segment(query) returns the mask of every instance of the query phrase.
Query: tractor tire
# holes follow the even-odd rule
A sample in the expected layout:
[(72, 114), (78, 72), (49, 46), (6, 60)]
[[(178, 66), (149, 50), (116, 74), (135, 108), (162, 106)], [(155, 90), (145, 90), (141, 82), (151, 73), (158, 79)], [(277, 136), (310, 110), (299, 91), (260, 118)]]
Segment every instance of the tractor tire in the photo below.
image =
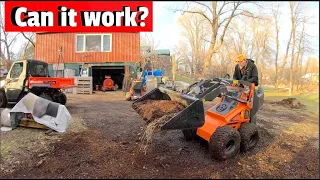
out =
[(67, 99), (66, 95), (62, 92), (60, 92), (56, 97), (56, 102), (61, 104), (64, 105), (66, 104), (67, 100)]
[(53, 102), (53, 99), (50, 95), (43, 93), (38, 96), (45, 99), (46, 99)]
[(246, 152), (254, 148), (257, 144), (259, 140), (259, 134), (257, 126), (251, 123), (243, 123), (239, 129), (240, 137), (241, 135), (240, 151), (242, 152)]
[(5, 108), (7, 105), (7, 100), (6, 95), (4, 91), (0, 91), (0, 108)]
[(233, 157), (236, 156), (239, 151), (240, 147), (240, 143), (241, 139), (240, 135), (238, 131), (228, 126), (221, 126), (223, 127), (218, 127), (212, 136), (209, 142), (209, 149), (213, 158), (220, 161), (224, 161), (225, 160)]
[(197, 136), (196, 132), (196, 128), (192, 129), (183, 129), (182, 132), (186, 141), (189, 141), (196, 140)]

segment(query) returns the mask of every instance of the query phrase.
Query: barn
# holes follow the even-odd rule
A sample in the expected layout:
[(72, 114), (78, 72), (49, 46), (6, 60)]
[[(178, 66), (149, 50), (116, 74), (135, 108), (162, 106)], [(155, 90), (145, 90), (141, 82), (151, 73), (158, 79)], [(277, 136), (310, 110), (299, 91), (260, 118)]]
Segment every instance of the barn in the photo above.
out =
[(136, 75), (140, 60), (140, 32), (109, 32), (79, 33), (50, 33), (42, 32), (36, 34), (35, 59), (41, 60), (47, 62), (49, 65), (49, 75), (53, 77), (66, 77), (68, 71), (72, 70), (74, 76), (92, 76), (92, 82), (94, 87), (103, 83), (105, 75), (109, 75), (121, 89), (122, 87), (124, 77), (131, 77)]

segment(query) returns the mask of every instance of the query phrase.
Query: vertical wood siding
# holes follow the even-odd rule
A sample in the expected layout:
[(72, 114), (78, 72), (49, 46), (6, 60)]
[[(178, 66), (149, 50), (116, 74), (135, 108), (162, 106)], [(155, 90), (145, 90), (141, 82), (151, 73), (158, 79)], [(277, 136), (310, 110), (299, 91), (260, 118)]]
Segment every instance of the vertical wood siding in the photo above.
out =
[[(112, 33), (112, 39), (111, 52), (76, 52), (76, 34), (86, 34), (84, 33), (40, 33), (36, 35), (35, 59), (44, 61), (51, 64), (58, 63), (59, 46), (62, 46), (62, 58), (59, 63), (79, 63), (83, 62), (94, 63), (117, 62), (140, 62), (140, 33)], [(100, 34), (98, 33), (87, 33), (90, 34)]]

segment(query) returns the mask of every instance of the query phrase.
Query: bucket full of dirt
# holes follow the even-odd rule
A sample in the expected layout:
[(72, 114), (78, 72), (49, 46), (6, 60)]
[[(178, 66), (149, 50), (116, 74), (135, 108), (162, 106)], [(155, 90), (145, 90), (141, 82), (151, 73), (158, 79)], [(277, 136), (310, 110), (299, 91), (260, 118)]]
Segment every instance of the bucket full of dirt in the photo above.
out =
[(176, 129), (183, 129), (201, 127), (204, 123), (204, 110), (202, 100), (183, 94), (164, 88), (160, 87), (154, 89), (140, 98), (135, 101), (132, 105), (133, 109), (137, 112), (148, 125), (151, 123), (157, 125), (157, 129), (163, 130)]
[(164, 100), (153, 100), (147, 99), (147, 100), (140, 102), (134, 104), (133, 107), (143, 119), (148, 124), (156, 119), (160, 118), (166, 115), (173, 114), (175, 114), (185, 109), (185, 106), (182, 104), (176, 101)]
[(153, 134), (159, 131), (164, 130), (182, 129), (195, 128), (202, 126), (204, 123), (204, 111), (203, 102), (199, 99), (183, 94), (164, 88), (159, 87), (154, 89), (135, 101), (132, 105), (133, 109), (140, 115), (147, 125), (145, 132), (141, 138), (141, 144), (145, 146), (144, 148), (146, 154), (146, 148), (150, 141)]

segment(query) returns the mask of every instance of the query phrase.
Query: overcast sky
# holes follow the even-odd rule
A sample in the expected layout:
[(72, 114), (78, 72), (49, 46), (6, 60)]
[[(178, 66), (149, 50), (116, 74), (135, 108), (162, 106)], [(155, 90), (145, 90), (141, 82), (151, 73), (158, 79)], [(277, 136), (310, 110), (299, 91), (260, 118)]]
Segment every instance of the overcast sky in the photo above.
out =
[[(177, 43), (179, 43), (179, 39), (181, 39), (180, 32), (180, 28), (178, 25), (177, 21), (181, 14), (180, 12), (175, 13), (168, 9), (168, 7), (176, 6), (183, 6), (186, 2), (175, 2), (164, 1), (162, 2), (153, 2), (153, 31), (152, 33), (156, 40), (159, 44), (158, 48), (168, 49), (172, 50)], [(307, 12), (315, 17), (313, 25), (307, 28), (308, 33), (314, 36), (312, 42), (313, 46), (317, 51), (311, 55), (314, 56), (319, 57), (319, 2), (309, 2), (309, 8)], [(290, 14), (289, 5), (282, 9), (280, 29), (280, 35), (282, 43), (283, 43), (282, 47), (284, 48), (287, 41), (288, 35), (291, 29)], [(20, 49), (18, 48), (25, 39), (21, 35), (19, 38), (20, 43), (16, 43), (16, 47), (13, 48), (16, 53)], [(141, 34), (143, 37), (144, 33)]]

